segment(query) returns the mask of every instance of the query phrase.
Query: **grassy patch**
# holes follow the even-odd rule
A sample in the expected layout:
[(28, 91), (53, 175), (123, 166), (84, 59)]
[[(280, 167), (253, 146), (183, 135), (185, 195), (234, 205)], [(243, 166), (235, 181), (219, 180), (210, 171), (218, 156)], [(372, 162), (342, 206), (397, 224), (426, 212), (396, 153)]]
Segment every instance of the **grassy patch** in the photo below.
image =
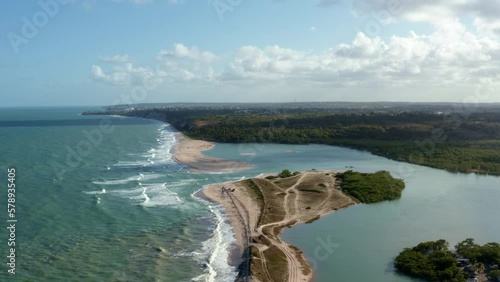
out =
[(247, 187), (249, 191), (250, 191), (254, 194), (256, 199), (264, 201), (264, 197), (261, 191), (257, 185), (250, 179), (246, 179), (238, 182), (235, 184), (239, 184), (240, 186)]
[(284, 189), (290, 188), (292, 186), (297, 182), (300, 176), (301, 175), (297, 175), (286, 178), (274, 181), (273, 183), (278, 186)]
[(288, 271), (288, 263), (286, 257), (281, 250), (274, 246), (271, 246), (270, 248), (263, 252), (267, 262), (268, 267), (268, 271), (271, 277), (272, 281), (288, 281), (288, 278), (286, 274)]
[(321, 193), (326, 191), (327, 184), (329, 184), (333, 185), (333, 183), (334, 179), (330, 176), (329, 176), (325, 174), (316, 173), (309, 175), (305, 176), (301, 182), (297, 187), (297, 190), (310, 192)]
[(250, 180), (258, 187), (262, 193), (264, 198), (264, 205), (261, 217), (259, 220), (259, 225), (270, 223), (283, 220), (285, 216), (285, 213), (283, 209), (284, 197), (286, 195), (281, 188), (277, 187), (267, 180), (255, 178)]
[(260, 209), (260, 215), (258, 221), (259, 222), (260, 222), (262, 218), (264, 213), (265, 201), (264, 196), (262, 192), (258, 186), (251, 180), (253, 179), (247, 179), (234, 183), (237, 185), (241, 187), (246, 188), (246, 192), (247, 191), (255, 196), (251, 197), (256, 200), (256, 202)]
[(301, 190), (298, 195), (300, 196), (299, 202), (302, 206), (306, 206), (313, 207), (319, 204), (325, 200), (327, 195), (321, 191), (319, 190), (307, 190), (305, 191)]
[(253, 246), (250, 246), (250, 275), (252, 275), (256, 278), (261, 281), (265, 281), (268, 279), (266, 273), (265, 275), (265, 270), (262, 263), (262, 258), (261, 258), (257, 247)]

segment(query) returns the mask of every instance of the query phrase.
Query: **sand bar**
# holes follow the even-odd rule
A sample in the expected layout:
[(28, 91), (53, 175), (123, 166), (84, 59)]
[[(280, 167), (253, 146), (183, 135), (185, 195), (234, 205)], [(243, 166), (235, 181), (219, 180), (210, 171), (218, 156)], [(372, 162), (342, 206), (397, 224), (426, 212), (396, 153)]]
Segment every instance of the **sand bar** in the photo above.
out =
[(176, 138), (178, 141), (174, 149), (174, 160), (189, 167), (191, 171), (200, 172), (234, 172), (246, 170), (252, 167), (252, 165), (248, 163), (217, 158), (204, 155), (202, 152), (212, 149), (215, 146), (214, 143), (201, 140), (194, 140), (186, 137), (181, 133), (176, 133)]
[[(279, 236), (283, 228), (306, 222), (312, 221), (337, 210), (356, 204), (357, 202), (337, 189), (336, 171), (306, 171), (292, 177), (286, 178), (265, 179), (268, 174), (246, 180), (212, 185), (203, 190), (204, 196), (210, 200), (220, 204), (224, 207), (234, 232), (241, 253), (240, 278), (247, 277), (251, 281), (297, 281), (304, 282), (311, 281), (313, 276), (312, 270), (301, 251), (281, 240)], [(279, 271), (276, 262), (285, 262), (283, 266)]]

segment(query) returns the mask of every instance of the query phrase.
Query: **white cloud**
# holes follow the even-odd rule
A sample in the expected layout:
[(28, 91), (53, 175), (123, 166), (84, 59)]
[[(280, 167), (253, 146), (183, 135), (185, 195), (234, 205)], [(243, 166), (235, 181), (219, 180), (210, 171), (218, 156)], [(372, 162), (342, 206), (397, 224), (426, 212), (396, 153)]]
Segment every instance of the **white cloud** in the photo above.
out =
[(171, 83), (193, 81), (214, 81), (216, 73), (210, 64), (217, 58), (214, 53), (206, 51), (201, 51), (195, 47), (189, 48), (182, 44), (175, 44), (173, 50), (161, 50), (156, 57), (158, 63), (155, 68), (145, 67), (137, 67), (130, 63), (127, 55), (122, 56), (118, 55), (100, 58), (101, 61), (113, 64), (111, 68), (105, 70), (100, 66), (96, 65), (92, 66), (91, 71), (92, 78), (96, 81), (102, 82), (113, 85), (139, 85), (143, 84), (145, 79), (150, 79), (152, 78), (164, 80)]
[(452, 22), (459, 18), (469, 16), (474, 18), (475, 25), (479, 32), (484, 32), (500, 34), (500, 20), (497, 15), (500, 15), (500, 3), (496, 0), (421, 0), (417, 1), (409, 0), (373, 0), (369, 1), (363, 0), (353, 0), (353, 9), (356, 14), (361, 15), (368, 15), (374, 17), (386, 17), (387, 15), (393, 18), (400, 18), (411, 21), (420, 22), (428, 22), (438, 26), (444, 23)]
[(315, 26), (312, 26), (308, 29), (312, 32), (316, 32), (316, 30), (317, 30)]
[(164, 49), (160, 50), (156, 57), (156, 59), (160, 66), (169, 78), (173, 81), (190, 81), (195, 80), (210, 81), (214, 80), (215, 73), (211, 65), (218, 58), (213, 52), (200, 50), (196, 47), (188, 47), (183, 44), (178, 43), (173, 45), (173, 49), (169, 50)]
[(91, 68), (91, 73), (94, 80), (103, 82), (109, 84), (118, 85), (116, 84), (121, 84), (125, 82), (127, 78), (127, 74), (123, 72), (118, 72), (106, 73), (101, 67), (97, 65), (93, 65)]
[(95, 80), (112, 84), (127, 83), (138, 83), (146, 76), (156, 76), (164, 78), (165, 83), (176, 83), (187, 87), (202, 86), (216, 86), (220, 89), (240, 89), (244, 91), (257, 88), (279, 90), (284, 93), (295, 93), (302, 91), (325, 93), (348, 88), (355, 92), (385, 89), (384, 94), (404, 93), (415, 92), (419, 89), (425, 89), (430, 100), (441, 97), (444, 87), (449, 95), (463, 92), (466, 88), (485, 80), (494, 80), (500, 78), (500, 42), (490, 37), (480, 37), (469, 31), (457, 20), (444, 22), (430, 34), (418, 34), (411, 32), (404, 36), (393, 36), (387, 40), (377, 37), (371, 38), (360, 31), (351, 42), (340, 44), (319, 52), (297, 50), (276, 45), (261, 47), (249, 45), (240, 47), (229, 57), (217, 57), (213, 52), (200, 50), (195, 47), (188, 47), (182, 44), (175, 44), (172, 49), (160, 51), (156, 57), (158, 64), (154, 72), (151, 68), (135, 67), (129, 63), (119, 64), (106, 71), (98, 66), (93, 66), (92, 72)]
[(479, 32), (488, 36), (500, 35), (500, 20), (498, 19), (493, 19), (475, 18), (474, 21), (474, 25), (478, 31)]
[(235, 82), (244, 80), (283, 81), (294, 84), (307, 83), (319, 83), (325, 85), (349, 86), (356, 85), (374, 85), (397, 86), (410, 85), (418, 87), (424, 83), (428, 86), (440, 87), (444, 85), (456, 86), (474, 83), (485, 77), (496, 77), (500, 72), (500, 43), (485, 37), (478, 37), (468, 31), (459, 22), (455, 21), (443, 26), (430, 35), (421, 35), (411, 32), (406, 36), (393, 36), (387, 42), (378, 37), (371, 38), (359, 32), (351, 43), (338, 45), (319, 53), (311, 53), (274, 46), (270, 46), (262, 49), (254, 46), (241, 47), (236, 53), (232, 61), (220, 75), (220, 79)]
[(188, 59), (199, 62), (206, 63), (210, 63), (217, 58), (214, 53), (207, 51), (200, 51), (197, 47), (193, 47), (189, 48), (183, 44), (176, 43), (174, 46), (173, 50), (161, 50), (158, 54), (156, 58), (160, 61), (167, 61), (173, 59)]
[(113, 85), (124, 85), (128, 84), (133, 85), (139, 85), (144, 84), (144, 79), (157, 78), (161, 78), (165, 74), (147, 68), (141, 67), (135, 67), (130, 63), (123, 63), (125, 64), (118, 65), (106, 71), (102, 67), (97, 65), (93, 65), (91, 69), (91, 75), (94, 80), (102, 82)]
[(115, 55), (113, 56), (105, 56), (100, 58), (101, 61), (108, 63), (125, 63), (129, 62), (129, 58), (128, 55)]

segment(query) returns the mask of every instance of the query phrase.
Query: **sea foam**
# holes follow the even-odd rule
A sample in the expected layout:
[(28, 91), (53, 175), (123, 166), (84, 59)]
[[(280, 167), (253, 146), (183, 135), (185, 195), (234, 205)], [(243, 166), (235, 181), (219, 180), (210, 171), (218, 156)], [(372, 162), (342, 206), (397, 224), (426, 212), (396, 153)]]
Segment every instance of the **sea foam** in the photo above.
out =
[(106, 190), (104, 189), (97, 191), (90, 191), (84, 192), (85, 194), (94, 195), (105, 194), (106, 192)]
[(125, 184), (136, 181), (145, 180), (150, 180), (161, 177), (162, 175), (152, 173), (150, 174), (146, 174), (138, 173), (140, 174), (136, 176), (132, 176), (124, 179), (120, 179), (101, 181), (95, 181), (92, 183), (99, 185), (120, 185)]
[(177, 193), (173, 192), (165, 187), (166, 183), (146, 184), (145, 190), (147, 187), (149, 195), (147, 199), (140, 204), (145, 207), (164, 206), (177, 205), (183, 202), (179, 197)]
[(157, 143), (155, 147), (150, 148), (150, 149), (143, 153), (135, 154), (130, 154), (128, 155), (138, 157), (138, 160), (130, 161), (120, 161), (112, 166), (125, 168), (146, 167), (161, 165), (173, 164), (174, 162), (172, 151), (177, 141), (173, 132), (170, 126), (166, 126), (163, 124), (159, 124), (158, 128), (159, 134), (158, 138), (156, 140)]
[(200, 281), (217, 282), (215, 281), (230, 282), (235, 281), (238, 273), (236, 267), (229, 265), (228, 261), (230, 253), (230, 247), (237, 242), (236, 241), (231, 227), (228, 223), (228, 220), (221, 205), (212, 204), (205, 200), (195, 196), (201, 189), (191, 194), (193, 198), (207, 205), (209, 210), (213, 214), (213, 218), (216, 222), (212, 237), (202, 243), (201, 249), (193, 253), (195, 259), (200, 263), (207, 264), (206, 273), (193, 279), (193, 281)]

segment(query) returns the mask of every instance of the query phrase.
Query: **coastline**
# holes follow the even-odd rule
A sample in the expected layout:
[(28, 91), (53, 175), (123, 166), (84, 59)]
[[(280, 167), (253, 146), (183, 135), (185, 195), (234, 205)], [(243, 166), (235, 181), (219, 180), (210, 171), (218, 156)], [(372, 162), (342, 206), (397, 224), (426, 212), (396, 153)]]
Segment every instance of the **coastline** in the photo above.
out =
[(190, 139), (180, 132), (176, 132), (175, 135), (177, 141), (174, 148), (173, 157), (176, 162), (187, 166), (191, 171), (196, 172), (236, 172), (250, 169), (253, 165), (243, 162), (238, 161), (221, 159), (204, 155), (202, 152), (211, 149), (216, 145), (212, 142)]
[(230, 264), (232, 265), (239, 266), (243, 261), (242, 256), (244, 251), (245, 245), (244, 235), (246, 230), (243, 222), (239, 219), (238, 211), (230, 202), (226, 201), (220, 193), (220, 189), (229, 183), (219, 183), (215, 184), (212, 184), (199, 191), (196, 196), (206, 200), (215, 204), (221, 205), (224, 209), (224, 212), (227, 217), (232, 228), (232, 231), (236, 241), (236, 246), (234, 246), (232, 251), (237, 253), (237, 255), (232, 256)]
[[(293, 200), (287, 201), (288, 195), (296, 195), (303, 193), (296, 189), (297, 185), (301, 185), (303, 179), (313, 176), (334, 174), (338, 171), (308, 171), (302, 173), (297, 179), (297, 183), (287, 189), (282, 208), (287, 211), (283, 219), (265, 223), (261, 222), (263, 217), (266, 212), (256, 201), (255, 195), (244, 186), (240, 184), (242, 181), (220, 183), (209, 185), (199, 192), (198, 196), (220, 205), (224, 208), (225, 213), (232, 228), (236, 240), (238, 256), (231, 256), (230, 264), (239, 266), (239, 278), (250, 277), (250, 281), (272, 281), (272, 279), (258, 279), (254, 273), (259, 272), (265, 276), (275, 278), (267, 269), (265, 263), (266, 259), (264, 254), (272, 248), (282, 252), (287, 261), (287, 268), (285, 273), (280, 273), (281, 278), (285, 278), (289, 281), (312, 281), (314, 273), (301, 250), (281, 240), (279, 235), (284, 227), (291, 227), (299, 224), (311, 222), (338, 210), (358, 203), (350, 197), (335, 189), (334, 182), (326, 188), (330, 191), (326, 199), (322, 196), (320, 203), (314, 203), (306, 208), (299, 196), (294, 196)], [(258, 176), (249, 180), (258, 182), (265, 181), (268, 174)], [(263, 261), (263, 268), (254, 267), (255, 261)], [(256, 259), (256, 253), (261, 254)]]
[(231, 229), (231, 233), (233, 234), (235, 241), (228, 249), (229, 255), (228, 260), (228, 264), (237, 268), (244, 262), (242, 256), (244, 244), (242, 233), (243, 235), (244, 226), (238, 221), (236, 217), (231, 215), (228, 211), (231, 211), (231, 207), (222, 203), (218, 201), (216, 197), (211, 193), (207, 194), (203, 191), (207, 188), (211, 186), (217, 186), (222, 187), (222, 182), (217, 184), (211, 184), (197, 191), (194, 195), (196, 197), (211, 204), (214, 204), (222, 207), (223, 213), (225, 216), (226, 223), (230, 225)]

